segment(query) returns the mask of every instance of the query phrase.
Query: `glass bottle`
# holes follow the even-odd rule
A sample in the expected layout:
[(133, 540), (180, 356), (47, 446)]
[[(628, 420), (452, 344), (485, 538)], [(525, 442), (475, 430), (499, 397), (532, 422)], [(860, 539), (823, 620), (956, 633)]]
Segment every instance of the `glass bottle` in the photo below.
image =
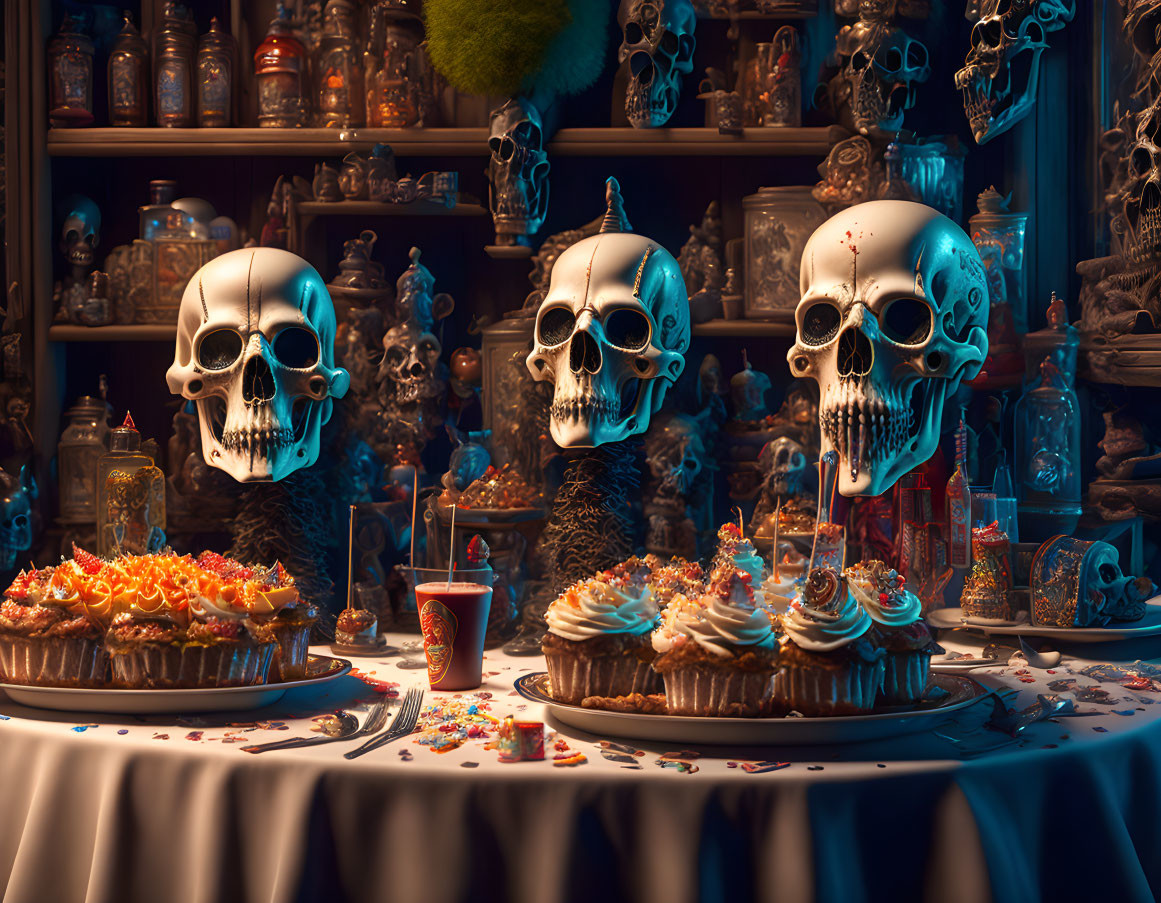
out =
[(370, 127), (397, 128), (416, 126), (420, 120), (422, 96), (426, 77), (424, 59), (420, 46), (423, 40), (422, 20), (404, 4), (398, 4), (390, 10), (379, 8), (373, 18), (368, 57), (367, 122)]
[(197, 84), (197, 124), (201, 127), (227, 127), (231, 125), (231, 120), (234, 80), (235, 43), (232, 37), (221, 28), (218, 18), (211, 18), (209, 30), (200, 40), (196, 60)]
[(176, 197), (177, 182), (170, 180), (153, 180), (149, 182), (150, 203), (139, 208), (139, 237), (144, 240), (151, 240), (165, 227), (166, 219), (175, 208), (171, 206)]
[(971, 515), (971, 496), (969, 486), (967, 462), (967, 434), (965, 422), (961, 419), (956, 435), (956, 466), (947, 483), (946, 491), (947, 499), (946, 506), (948, 525), (948, 563), (955, 568), (967, 568), (971, 563), (970, 533)]
[(304, 124), (305, 104), (304, 83), (307, 59), (305, 48), (293, 35), (289, 13), (283, 4), (279, 2), (276, 14), (269, 26), (266, 36), (254, 53), (254, 72), (258, 90), (258, 122), (260, 127), (293, 128)]
[(60, 517), (62, 521), (74, 523), (93, 523), (96, 516), (96, 477), (98, 461), (105, 452), (108, 432), (106, 405), (101, 399), (82, 395), (66, 413), (68, 422), (60, 437), (57, 458), (60, 498)]
[(876, 193), (876, 199), (905, 200), (919, 202), (921, 199), (904, 177), (902, 171), (902, 154), (899, 144), (891, 141), (884, 152), (885, 170), (885, 176)]
[(322, 34), (317, 53), (314, 69), (317, 81), (316, 94), (316, 124), (323, 127), (339, 127), (362, 126), (365, 120), (365, 104), (364, 77), (359, 53), (356, 48), (356, 34), (355, 11), (349, 0), (329, 0), (324, 11)]
[(110, 125), (121, 127), (144, 127), (147, 123), (147, 104), (149, 77), (149, 50), (147, 41), (137, 31), (130, 16), (126, 14), (122, 28), (111, 50), (108, 67)]
[(143, 554), (160, 551), (165, 545), (165, 476), (150, 456), (141, 451), (141, 436), (128, 414), (124, 423), (109, 433), (109, 451), (99, 458), (97, 470), (97, 553), (103, 557), (119, 554)]
[(166, 2), (159, 30), (154, 40), (155, 82), (155, 113), (157, 125), (167, 127), (190, 127), (195, 124), (194, 105), (194, 59), (196, 48), (196, 26), (188, 10), (176, 2)]
[(81, 32), (77, 21), (71, 16), (66, 15), (59, 32), (49, 42), (47, 52), (49, 75), (49, 117), (52, 127), (66, 127), (87, 126), (93, 122), (93, 62), (94, 46), (89, 36)]

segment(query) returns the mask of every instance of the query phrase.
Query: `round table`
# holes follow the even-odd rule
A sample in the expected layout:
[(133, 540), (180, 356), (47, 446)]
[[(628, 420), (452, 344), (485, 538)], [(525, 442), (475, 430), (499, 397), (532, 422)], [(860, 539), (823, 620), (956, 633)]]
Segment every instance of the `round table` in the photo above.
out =
[[(943, 901), (1154, 900), (1161, 888), (1161, 671), (1129, 664), (1151, 651), (1111, 644), (1075, 647), (1051, 673), (1030, 668), (1004, 648), (996, 667), (973, 672), (984, 685), (1016, 691), (1008, 706), (1019, 710), (1051, 691), (1076, 700), (1076, 715), (1035, 723), (1014, 737), (986, 726), (993, 705), (978, 703), (926, 733), (852, 747), (756, 749), (708, 747), (684, 750), (584, 735), (550, 722), (545, 761), (501, 763), (489, 740), (428, 728), (353, 761), (341, 757), (351, 742), (251, 756), (242, 745), (309, 733), (311, 717), (376, 695), (353, 675), (320, 689), (295, 691), (267, 710), (204, 716), (78, 716), (0, 703), (0, 865), (5, 903), (167, 901), (171, 903), (322, 900), (511, 901), (842, 901), (927, 899)], [(480, 697), (428, 693), (426, 702), (494, 716), (543, 721), (545, 712), (513, 693), (513, 680), (543, 666), (543, 659), (487, 652)], [(391, 636), (390, 644), (410, 651), (355, 661), (357, 669), (386, 684), (427, 687), (416, 637)], [(986, 641), (958, 631), (942, 639), (949, 649), (978, 651)]]

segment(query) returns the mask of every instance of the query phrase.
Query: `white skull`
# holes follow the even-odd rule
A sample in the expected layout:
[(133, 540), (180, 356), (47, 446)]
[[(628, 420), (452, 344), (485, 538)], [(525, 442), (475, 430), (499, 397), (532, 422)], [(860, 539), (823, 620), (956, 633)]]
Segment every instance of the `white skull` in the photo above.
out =
[(197, 403), (204, 460), (240, 481), (276, 481), (317, 461), (321, 426), (332, 416), (332, 398), (341, 398), (349, 388), (350, 374), (334, 365), (335, 313), (329, 293), (319, 274), (303, 259), (277, 248), (238, 249), (213, 259), (192, 276), (184, 292), (179, 312), (175, 359), (166, 376), (171, 391)]
[(938, 445), (944, 401), (955, 392), (962, 380), (976, 377), (987, 354), (988, 297), (984, 267), (970, 238), (954, 222), (928, 206), (908, 201), (880, 200), (854, 206), (835, 215), (816, 230), (803, 251), (800, 281), (802, 298), (796, 310), (797, 338), (788, 356), (793, 376), (814, 378), (820, 385), (819, 417), (823, 452), (833, 449), (840, 455), (838, 490), (845, 496), (880, 494), (892, 486), (898, 478), (929, 459)]
[(623, 32), (618, 58), (623, 63), (628, 60), (630, 81), (627, 88), (625, 109), (628, 120), (635, 128), (651, 128), (663, 126), (676, 110), (682, 77), (692, 71), (695, 40), (696, 13), (690, 0), (622, 0), (618, 12), (618, 20)]
[(564, 250), (552, 268), (549, 290), (536, 316), (532, 351), (526, 363), (534, 379), (556, 384), (549, 418), (551, 436), (560, 447), (593, 447), (644, 432), (663, 402), (666, 390), (681, 374), (690, 338), (690, 317), (684, 282), (675, 258), (655, 242), (637, 234), (616, 232), (587, 237)]

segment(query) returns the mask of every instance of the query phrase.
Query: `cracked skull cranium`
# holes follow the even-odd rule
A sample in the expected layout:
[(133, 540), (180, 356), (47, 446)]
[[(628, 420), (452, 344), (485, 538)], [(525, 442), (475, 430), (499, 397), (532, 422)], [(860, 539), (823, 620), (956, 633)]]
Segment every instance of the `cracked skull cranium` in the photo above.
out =
[(834, 216), (816, 230), (803, 252), (800, 281), (802, 297), (796, 311), (797, 337), (788, 355), (793, 376), (815, 378), (821, 390), (819, 413), (822, 453), (834, 449), (840, 457), (838, 487), (843, 496), (878, 495), (891, 487), (899, 477), (928, 460), (938, 445), (944, 404), (963, 380), (976, 377), (987, 354), (988, 297), (984, 267), (970, 238), (954, 222), (928, 206), (908, 201), (882, 200), (856, 205)]
[(618, 12), (618, 20), (623, 32), (618, 58), (621, 63), (628, 61), (629, 81), (626, 92), (625, 111), (630, 124), (637, 128), (653, 128), (665, 125), (676, 110), (682, 78), (692, 71), (695, 40), (696, 13), (690, 0), (622, 0)]
[(334, 365), (335, 313), (329, 293), (319, 274), (303, 259), (277, 248), (239, 249), (212, 259), (189, 280), (180, 305), (175, 358), (166, 376), (171, 391), (196, 402), (205, 463), (225, 471), (238, 481), (275, 481), (318, 460), (320, 429), (332, 416), (332, 398), (342, 398), (350, 383), (348, 372)]
[(852, 37), (855, 45), (847, 49), (851, 52), (842, 74), (848, 88), (851, 113), (855, 129), (862, 134), (897, 133), (903, 126), (904, 113), (914, 105), (917, 85), (926, 81), (930, 75), (928, 52), (923, 44), (911, 38), (901, 28), (876, 23)]

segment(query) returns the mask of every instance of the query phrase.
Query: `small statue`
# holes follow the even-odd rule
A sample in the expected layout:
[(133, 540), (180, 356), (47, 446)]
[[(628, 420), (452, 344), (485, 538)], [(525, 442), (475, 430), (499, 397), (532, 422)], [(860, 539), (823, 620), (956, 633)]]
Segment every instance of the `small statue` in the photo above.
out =
[(645, 437), (645, 451), (651, 479), (647, 481), (644, 510), (647, 526), (645, 545), (648, 551), (664, 557), (678, 556), (690, 559), (698, 558), (699, 520), (704, 520), (708, 512), (708, 494), (713, 480), (700, 476), (712, 467), (702, 436), (703, 426), (699, 419), (685, 414), (671, 412), (660, 417), (652, 424)]
[(99, 209), (91, 199), (80, 195), (73, 195), (67, 200), (65, 205), (69, 212), (62, 223), (59, 248), (68, 266), (68, 273), (58, 286), (59, 300), (57, 319), (66, 322), (81, 323), (84, 309), (88, 300), (90, 285), (89, 275), (95, 264), (95, 251), (100, 239), (101, 217)]
[(730, 378), (730, 391), (734, 409), (734, 419), (743, 422), (756, 422), (764, 420), (770, 414), (764, 398), (771, 387), (771, 379), (764, 373), (753, 370), (745, 351), (743, 351), (744, 369)]
[(695, 323), (708, 321), (721, 313), (721, 291), (724, 279), (722, 252), (721, 224), (718, 201), (712, 201), (707, 208), (700, 225), (689, 226), (690, 235), (678, 256), (678, 264), (684, 279), (689, 298), (692, 318)]
[(339, 176), (337, 170), (329, 164), (323, 162), (315, 165), (314, 176), (312, 183), (312, 193), (315, 201), (330, 203), (341, 201), (343, 196), (339, 183)]

